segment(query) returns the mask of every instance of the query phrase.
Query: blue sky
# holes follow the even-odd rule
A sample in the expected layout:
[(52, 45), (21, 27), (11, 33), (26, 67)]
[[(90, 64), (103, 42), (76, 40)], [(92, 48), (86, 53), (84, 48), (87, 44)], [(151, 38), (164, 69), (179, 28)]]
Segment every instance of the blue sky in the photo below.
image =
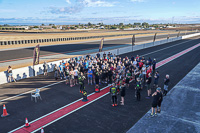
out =
[(200, 23), (200, 0), (0, 0), (0, 24), (19, 23), (19, 24), (28, 23), (43, 23), (47, 24), (51, 23), (60, 24), (69, 24), (86, 23), (90, 22), (93, 23), (97, 23), (102, 22), (106, 24), (116, 24), (121, 22), (126, 23), (142, 22), (155, 23), (171, 23), (172, 21), (175, 23)]

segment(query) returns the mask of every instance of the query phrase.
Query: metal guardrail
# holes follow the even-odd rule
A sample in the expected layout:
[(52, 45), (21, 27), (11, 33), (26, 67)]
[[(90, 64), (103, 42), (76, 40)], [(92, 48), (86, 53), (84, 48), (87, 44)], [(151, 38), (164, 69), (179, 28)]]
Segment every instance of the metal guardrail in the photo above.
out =
[(80, 37), (75, 37), (61, 38), (57, 38), (45, 39), (41, 39), (25, 40), (21, 40), (5, 41), (0, 41), (0, 45), (12, 45), (23, 44), (38, 43), (53, 42), (69, 41), (74, 40), (80, 40), (91, 39), (98, 38), (109, 37), (124, 36), (133, 35), (131, 34), (120, 34), (116, 35), (110, 35), (100, 36), (96, 36)]

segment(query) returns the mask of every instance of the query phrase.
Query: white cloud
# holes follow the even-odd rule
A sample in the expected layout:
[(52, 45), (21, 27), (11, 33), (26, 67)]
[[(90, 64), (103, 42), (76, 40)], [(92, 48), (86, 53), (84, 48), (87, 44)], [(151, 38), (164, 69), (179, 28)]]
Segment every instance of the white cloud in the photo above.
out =
[(83, 0), (82, 3), (88, 7), (111, 7), (115, 5), (113, 2), (109, 2), (98, 0), (93, 1), (95, 0)]
[(132, 2), (144, 2), (146, 0), (129, 0)]
[(66, 0), (67, 3), (70, 4), (71, 4), (71, 1), (70, 0)]

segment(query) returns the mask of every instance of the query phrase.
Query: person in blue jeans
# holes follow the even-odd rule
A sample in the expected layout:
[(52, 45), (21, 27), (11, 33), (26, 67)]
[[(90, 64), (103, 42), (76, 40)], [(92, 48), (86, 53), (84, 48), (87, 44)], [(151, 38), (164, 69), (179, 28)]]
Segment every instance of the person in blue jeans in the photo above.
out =
[(93, 72), (91, 69), (92, 68), (89, 68), (88, 73), (88, 85), (90, 82), (92, 86), (92, 82)]
[(64, 67), (62, 63), (60, 61), (59, 70), (60, 78), (63, 79), (64, 77), (64, 72), (63, 74), (64, 68)]

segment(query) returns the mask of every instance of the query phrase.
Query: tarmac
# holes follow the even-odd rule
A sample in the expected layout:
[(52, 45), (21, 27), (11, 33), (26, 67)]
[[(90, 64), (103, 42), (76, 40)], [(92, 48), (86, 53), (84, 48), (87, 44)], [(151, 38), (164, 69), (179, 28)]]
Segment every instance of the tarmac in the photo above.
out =
[[(41, 46), (40, 49), (40, 62), (42, 63), (45, 61), (53, 61), (58, 60), (75, 57), (75, 56), (79, 56), (90, 53), (98, 52), (99, 50), (99, 41), (88, 41), (88, 42), (64, 44), (47, 46)], [(16, 48), (0, 50), (0, 61), (1, 65), (0, 67), (0, 71), (6, 70), (9, 65), (13, 67), (13, 69), (15, 69), (21, 67), (30, 66), (32, 63), (33, 59), (33, 51), (34, 47), (26, 47), (22, 48)], [(103, 50), (108, 50), (125, 47), (131, 45), (131, 39), (133, 38), (118, 38), (120, 39), (110, 40), (105, 40), (104, 42), (104, 46)], [(153, 36), (143, 36), (145, 37), (140, 37), (136, 38), (136, 45), (152, 42), (153, 38)], [(158, 41), (159, 40), (166, 39), (168, 35), (158, 35), (156, 40)], [(170, 37), (175, 37), (178, 35), (174, 34), (171, 34)], [(184, 35), (183, 33), (179, 35)], [(192, 33), (187, 33), (190, 34)]]
[(200, 62), (196, 67), (191, 70), (178, 84), (174, 86), (164, 99), (162, 103), (161, 112), (158, 116), (151, 118), (149, 118), (150, 112), (151, 110), (144, 115), (127, 133), (181, 133), (200, 133), (200, 108), (199, 104), (200, 100), (200, 86), (199, 82), (200, 74)]
[[(47, 77), (42, 75), (35, 77), (24, 79), (16, 83), (9, 83), (0, 86), (0, 105), (6, 104), (7, 110), (10, 116), (5, 118), (0, 118), (0, 128), (2, 133), (10, 131), (23, 125), (26, 117), (27, 117), (29, 121), (32, 121), (62, 107), (67, 105), (81, 98), (82, 96), (79, 92), (79, 86), (71, 87), (60, 80), (56, 82), (53, 78), (53, 73), (49, 73)], [(151, 99), (145, 99), (147, 93), (145, 89), (141, 92), (142, 98), (140, 102), (135, 102), (135, 98), (134, 96), (135, 92), (134, 88), (135, 84), (132, 82), (129, 89), (127, 89), (125, 99), (125, 106), (118, 106), (114, 108), (111, 106), (110, 95), (106, 95), (92, 103), (51, 124), (44, 128), (45, 132), (52, 133), (61, 133), (67, 132), (72, 133), (84, 133), (93, 132), (102, 133), (100, 132), (109, 133), (122, 133), (126, 132), (141, 118), (148, 112), (151, 106)], [(159, 86), (163, 87), (163, 80), (166, 74), (170, 75), (171, 82), (169, 89), (173, 88), (180, 80), (200, 62), (200, 46), (191, 51), (173, 60), (157, 69), (160, 73)], [(157, 62), (167, 59), (169, 57), (194, 46), (200, 42), (199, 36), (194, 38), (187, 39), (174, 42), (133, 52), (121, 55), (122, 57), (129, 56), (144, 55), (146, 59), (149, 57), (157, 59)], [(31, 100), (29, 91), (33, 91), (36, 88), (41, 88), (41, 92), (42, 100), (40, 100), (36, 103)], [(94, 92), (94, 85), (85, 85), (89, 95)], [(107, 86), (107, 84), (99, 86), (101, 88)], [(0, 114), (2, 114), (2, 110), (0, 110)]]

